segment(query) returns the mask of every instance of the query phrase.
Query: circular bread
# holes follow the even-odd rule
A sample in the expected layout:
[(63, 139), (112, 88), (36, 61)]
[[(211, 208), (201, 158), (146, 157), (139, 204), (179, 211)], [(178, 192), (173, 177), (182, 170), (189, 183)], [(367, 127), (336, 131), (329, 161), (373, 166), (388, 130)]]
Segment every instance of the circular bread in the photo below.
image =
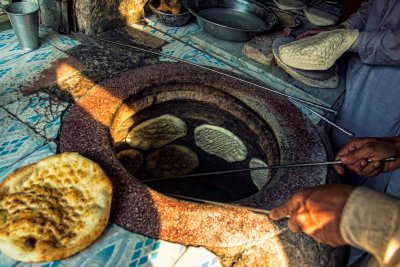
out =
[(38, 262), (59, 260), (70, 256), (86, 248), (102, 233), (108, 222), (110, 212), (112, 193), (112, 184), (99, 165), (88, 159), (76, 153), (65, 153), (48, 157), (36, 163), (20, 168), (8, 176), (0, 185), (0, 251), (11, 258), (25, 262)]
[(339, 29), (319, 33), (319, 34), (297, 40), (291, 43), (283, 45), (279, 47), (279, 56), (282, 62), (288, 66), (304, 70), (326, 70), (333, 66), (337, 59), (345, 53), (353, 44), (357, 39), (359, 35), (359, 31), (355, 29)]
[(306, 17), (311, 24), (318, 26), (329, 26), (334, 25), (338, 22), (339, 18), (339, 17), (332, 14), (316, 8), (308, 7), (303, 10)]
[(150, 148), (159, 148), (187, 134), (187, 127), (185, 122), (179, 118), (168, 114), (166, 114), (161, 116), (151, 119), (145, 121), (134, 127), (128, 134), (126, 138), (126, 141), (131, 147), (146, 150)]
[(196, 145), (208, 153), (212, 154), (224, 159), (229, 162), (243, 161), (247, 156), (247, 149), (244, 143), (234, 134), (230, 131), (224, 128), (217, 126), (204, 124), (195, 128), (194, 132), (194, 136)]
[(159, 177), (176, 176), (183, 175), (187, 174), (191, 172), (199, 166), (199, 159), (196, 153), (193, 152), (190, 148), (180, 145), (168, 145), (153, 152), (147, 157), (147, 161), (146, 168), (150, 172), (155, 176)]
[[(269, 170), (267, 169), (262, 169), (258, 170), (251, 170), (251, 177), (253, 182), (257, 187), (260, 190), (268, 183), (270, 179), (268, 175), (269, 175)], [(249, 164), (249, 168), (268, 167), (266, 163), (261, 160), (257, 158), (252, 158)]]
[(285, 37), (283, 38), (276, 38), (272, 45), (272, 49), (276, 64), (285, 71), (291, 76), (295, 79), (307, 85), (312, 87), (323, 88), (337, 88), (339, 84), (339, 80), (338, 69), (336, 64), (332, 67), (327, 70), (323, 71), (309, 71), (297, 69), (292, 67), (288, 66), (282, 62), (279, 56), (279, 47), (284, 44), (292, 42), (292, 38)]
[(122, 165), (132, 174), (134, 174), (139, 170), (142, 165), (144, 161), (142, 153), (140, 151), (133, 149), (126, 149), (121, 151), (116, 154), (117, 158), (121, 161)]

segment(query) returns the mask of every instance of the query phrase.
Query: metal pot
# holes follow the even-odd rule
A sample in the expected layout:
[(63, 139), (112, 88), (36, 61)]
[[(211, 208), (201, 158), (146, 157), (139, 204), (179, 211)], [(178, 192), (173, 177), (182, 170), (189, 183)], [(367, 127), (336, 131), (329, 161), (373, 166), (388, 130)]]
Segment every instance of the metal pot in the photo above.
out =
[(272, 10), (254, 0), (187, 0), (187, 7), (190, 12), (196, 16), (198, 24), (208, 33), (218, 38), (229, 41), (247, 41), (259, 34), (272, 29), (277, 25), (278, 19)]

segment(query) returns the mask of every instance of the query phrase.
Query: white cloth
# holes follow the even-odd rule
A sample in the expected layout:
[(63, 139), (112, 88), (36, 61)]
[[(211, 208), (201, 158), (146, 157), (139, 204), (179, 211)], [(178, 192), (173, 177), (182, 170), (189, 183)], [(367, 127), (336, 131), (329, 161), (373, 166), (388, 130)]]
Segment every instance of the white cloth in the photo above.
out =
[(400, 199), (388, 196), (371, 190), (365, 187), (358, 187), (352, 193), (346, 203), (340, 221), (340, 231), (344, 241), (353, 246), (365, 250), (374, 256), (367, 261), (364, 266), (400, 266)]

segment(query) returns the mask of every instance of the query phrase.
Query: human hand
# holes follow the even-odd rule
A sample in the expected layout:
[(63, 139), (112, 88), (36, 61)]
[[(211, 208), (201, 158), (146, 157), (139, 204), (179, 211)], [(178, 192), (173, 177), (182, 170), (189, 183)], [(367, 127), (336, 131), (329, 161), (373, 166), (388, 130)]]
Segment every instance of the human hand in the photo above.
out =
[(381, 172), (392, 171), (400, 167), (400, 159), (392, 161), (382, 161), (385, 159), (392, 157), (400, 157), (400, 137), (393, 137), (391, 138), (356, 138), (352, 140), (339, 151), (336, 156), (336, 160), (341, 160), (342, 164), (338, 164), (334, 166), (335, 170), (341, 175), (345, 173), (344, 164), (349, 169), (361, 176), (375, 176)]
[(316, 29), (308, 30), (302, 33), (296, 37), (296, 39), (300, 39), (306, 37), (318, 34), (322, 32), (334, 30), (339, 29), (344, 29), (346, 28), (342, 25), (337, 25), (339, 26), (330, 26), (318, 28)]
[(298, 192), (292, 198), (282, 205), (272, 210), (269, 217), (274, 220), (278, 220), (290, 215), (288, 225), (289, 229), (294, 232), (298, 232), (302, 231), (315, 239), (316, 241), (336, 247), (337, 246), (346, 245), (340, 233), (339, 226), (341, 215), (345, 204), (348, 198), (355, 188), (347, 185), (331, 185), (327, 186), (323, 186), (308, 188)]

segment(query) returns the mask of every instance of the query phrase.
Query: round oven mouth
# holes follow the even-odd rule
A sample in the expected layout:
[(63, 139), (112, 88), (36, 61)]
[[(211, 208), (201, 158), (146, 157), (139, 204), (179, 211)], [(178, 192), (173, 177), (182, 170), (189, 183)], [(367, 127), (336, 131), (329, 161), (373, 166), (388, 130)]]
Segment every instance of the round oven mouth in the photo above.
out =
[[(187, 83), (182, 90), (182, 84), (164, 84), (145, 89), (125, 101), (116, 112), (110, 130), (111, 142), (116, 154), (131, 149), (137, 149), (135, 153), (140, 153), (141, 165), (133, 168), (129, 157), (121, 157), (121, 163), (130, 174), (151, 188), (161, 193), (224, 202), (231, 202), (250, 197), (260, 191), (262, 187), (272, 182), (274, 175), (276, 171), (250, 171), (213, 175), (209, 175), (180, 179), (153, 180), (163, 176), (153, 176), (146, 166), (149, 156), (163, 148), (145, 150), (135, 147), (131, 147), (125, 140), (128, 133), (136, 126), (143, 122), (167, 114), (181, 119), (186, 125), (188, 130), (186, 135), (173, 141), (167, 145), (180, 145), (188, 148), (196, 154), (199, 160), (199, 166), (189, 174), (197, 174), (251, 168), (255, 162), (266, 166), (278, 165), (280, 156), (279, 147), (275, 136), (270, 126), (246, 104), (231, 95), (205, 85)], [(247, 154), (244, 159), (233, 162), (229, 162), (219, 156), (208, 153), (195, 144), (194, 129), (205, 124), (221, 127), (231, 132), (243, 142), (247, 150)], [(214, 146), (221, 146), (219, 142)], [(154, 181), (145, 182), (149, 179)]]
[[(238, 264), (272, 266), (281, 265), (279, 255), (288, 260), (291, 266), (313, 266), (328, 265), (335, 260), (330, 248), (321, 245), (306, 236), (291, 233), (284, 223), (273, 221), (264, 215), (244, 209), (197, 203), (167, 196), (161, 190), (141, 182), (137, 174), (131, 175), (117, 157), (117, 153), (126, 148), (124, 141), (130, 130), (141, 122), (167, 113), (181, 118), (189, 126), (188, 135), (173, 142), (187, 146), (198, 153), (204, 164), (193, 172), (199, 172), (235, 168), (242, 163), (246, 168), (252, 157), (259, 157), (269, 165), (293, 164), (301, 162), (320, 162), (328, 160), (325, 149), (315, 128), (287, 99), (257, 87), (242, 83), (236, 80), (180, 63), (167, 63), (132, 70), (96, 86), (76, 101), (76, 106), (69, 112), (62, 125), (60, 136), (59, 152), (74, 151), (95, 161), (103, 168), (113, 183), (113, 199), (110, 220), (128, 231), (185, 245), (203, 246), (217, 254), (227, 266)], [(325, 165), (305, 168), (291, 168), (279, 169), (269, 173), (271, 180), (260, 190), (247, 191), (244, 195), (224, 197), (216, 200), (263, 209), (271, 209), (281, 204), (301, 188), (325, 184), (327, 179), (327, 169)], [(232, 132), (244, 142), (250, 152), (244, 161), (230, 164), (208, 164), (207, 157), (193, 144), (193, 129), (204, 123), (223, 127)]]

